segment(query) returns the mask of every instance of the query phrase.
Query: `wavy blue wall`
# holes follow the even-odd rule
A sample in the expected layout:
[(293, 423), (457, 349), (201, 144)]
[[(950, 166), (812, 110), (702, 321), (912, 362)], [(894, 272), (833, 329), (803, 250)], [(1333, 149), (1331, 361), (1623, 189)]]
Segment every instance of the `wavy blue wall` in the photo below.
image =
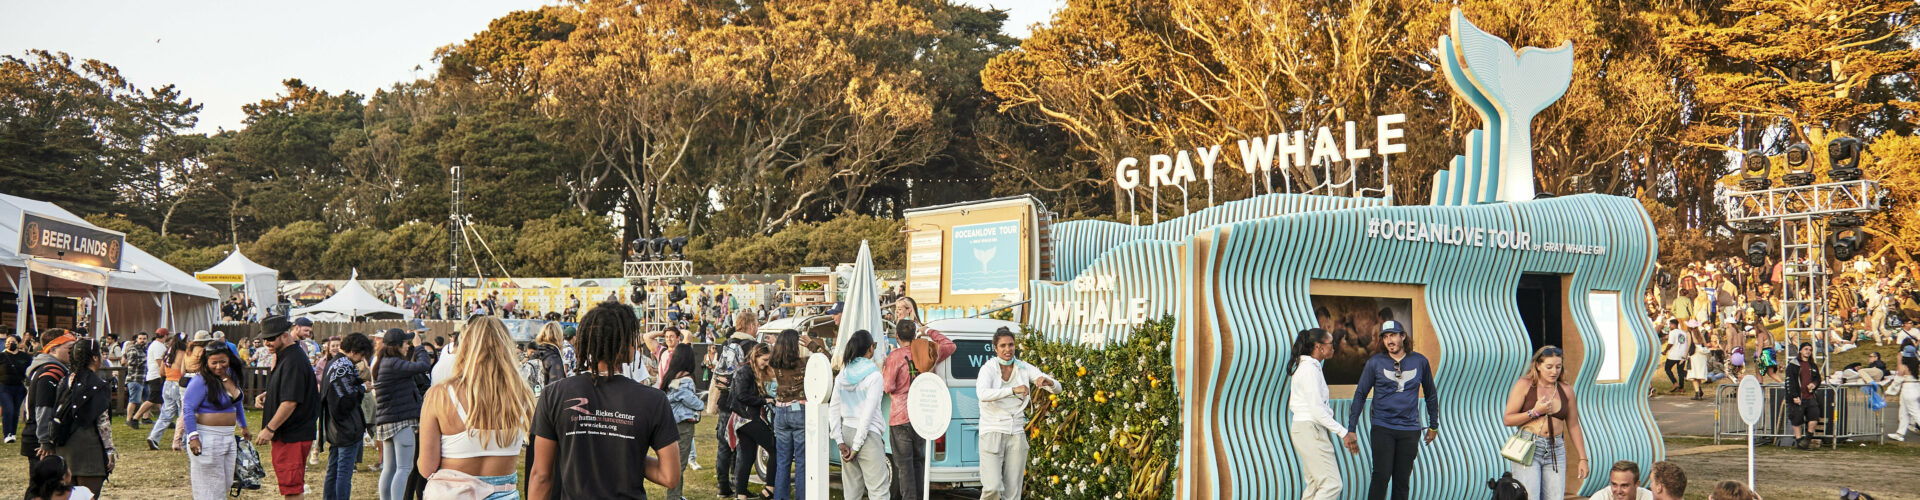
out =
[(1386, 206), (1386, 200), (1371, 198), (1353, 198), (1292, 194), (1271, 194), (1226, 203), (1153, 225), (1137, 226), (1112, 222), (1091, 220), (1065, 222), (1052, 225), (1051, 234), (1053, 242), (1053, 277), (1067, 279), (1079, 274), (1103, 255), (1127, 243), (1138, 241), (1184, 242), (1194, 233), (1216, 225), (1265, 218), (1292, 213), (1370, 206)]
[[(1362, 207), (1292, 214), (1231, 224), (1207, 231), (1216, 248), (1195, 260), (1212, 259), (1213, 276), (1197, 276), (1191, 309), (1183, 309), (1182, 345), (1197, 345), (1195, 336), (1208, 336), (1210, 350), (1188, 353), (1189, 359), (1215, 359), (1212, 370), (1186, 374), (1183, 399), (1210, 417), (1195, 423), (1204, 439), (1183, 441), (1183, 481), (1195, 474), (1218, 474), (1211, 487), (1197, 491), (1182, 486), (1182, 498), (1223, 498), (1222, 481), (1231, 484), (1233, 498), (1298, 498), (1301, 478), (1288, 433), (1286, 358), (1293, 332), (1316, 326), (1308, 296), (1312, 280), (1333, 280), (1422, 285), (1441, 353), (1436, 374), (1442, 405), (1443, 432), (1436, 443), (1423, 447), (1412, 481), (1415, 499), (1449, 499), (1485, 497), (1485, 482), (1508, 469), (1496, 449), (1511, 431), (1499, 419), (1508, 391), (1526, 367), (1531, 348), (1516, 307), (1515, 293), (1521, 273), (1569, 274), (1566, 306), (1583, 345), (1600, 346), (1600, 337), (1586, 311), (1588, 291), (1621, 291), (1624, 324), (1636, 334), (1639, 355), (1623, 366), (1628, 378), (1623, 383), (1595, 384), (1591, 376), (1600, 368), (1597, 346), (1580, 360), (1575, 389), (1593, 475), (1573, 490), (1586, 494), (1604, 486), (1606, 463), (1628, 459), (1644, 465), (1663, 458), (1664, 450), (1644, 397), (1653, 357), (1645, 310), (1640, 300), (1657, 249), (1646, 214), (1635, 199), (1598, 195), (1580, 196), (1475, 206)], [(1604, 255), (1501, 249), (1367, 238), (1367, 222), (1372, 217), (1529, 232), (1534, 241), (1606, 246)], [(1338, 453), (1346, 498), (1363, 498), (1371, 458), (1364, 448), (1361, 454)], [(1191, 314), (1216, 314), (1218, 319), (1196, 329)], [(1352, 402), (1335, 401), (1335, 412), (1343, 416)], [(1222, 459), (1215, 459), (1212, 440), (1219, 439)]]

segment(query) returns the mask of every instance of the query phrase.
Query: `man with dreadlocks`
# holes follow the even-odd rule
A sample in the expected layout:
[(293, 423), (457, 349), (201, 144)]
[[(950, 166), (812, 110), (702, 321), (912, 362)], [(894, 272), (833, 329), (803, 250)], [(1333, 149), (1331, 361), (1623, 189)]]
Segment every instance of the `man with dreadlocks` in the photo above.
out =
[(582, 372), (551, 384), (539, 395), (533, 418), (534, 449), (528, 487), (530, 499), (646, 499), (645, 482), (650, 481), (671, 489), (679, 486), (682, 476), (676, 422), (669, 401), (661, 390), (641, 384), (621, 374), (620, 367), (632, 361), (639, 324), (630, 306), (606, 302), (585, 313), (575, 335)]

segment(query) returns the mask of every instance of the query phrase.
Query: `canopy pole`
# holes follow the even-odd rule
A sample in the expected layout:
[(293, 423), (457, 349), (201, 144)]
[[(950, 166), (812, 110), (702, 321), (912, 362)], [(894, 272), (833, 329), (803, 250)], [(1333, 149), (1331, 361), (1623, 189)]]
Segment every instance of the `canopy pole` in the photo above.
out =
[(16, 312), (14, 330), (14, 337), (19, 338), (25, 338), (26, 325), (29, 318), (29, 305), (32, 301), (30, 276), (28, 268), (23, 266), (20, 271), (18, 284), (15, 288), (16, 296)]

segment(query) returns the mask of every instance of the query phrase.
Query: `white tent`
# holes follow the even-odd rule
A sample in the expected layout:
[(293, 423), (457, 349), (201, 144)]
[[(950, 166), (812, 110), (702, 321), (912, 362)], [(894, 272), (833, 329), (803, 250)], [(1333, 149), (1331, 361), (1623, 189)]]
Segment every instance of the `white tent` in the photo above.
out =
[(247, 296), (255, 305), (255, 309), (242, 314), (249, 316), (258, 313), (263, 317), (263, 309), (277, 304), (278, 271), (257, 263), (244, 256), (236, 246), (223, 261), (194, 275), (203, 282), (225, 284), (240, 284), (244, 286)]
[(412, 312), (387, 304), (357, 282), (357, 270), (355, 270), (347, 283), (328, 299), (309, 307), (294, 309), (288, 315), (296, 318), (304, 316), (317, 321), (338, 322), (347, 322), (356, 317), (378, 317), (378, 319), (412, 319)]
[[(23, 211), (85, 227), (99, 229), (82, 218), (51, 203), (0, 194), (0, 274), (0, 290), (18, 295), (54, 296), (78, 299), (93, 298), (97, 309), (95, 316), (105, 318), (106, 328), (94, 328), (92, 333), (129, 332), (150, 331), (162, 327), (188, 332), (210, 328), (217, 314), (218, 291), (129, 243), (123, 246), (122, 269), (112, 271), (55, 260), (30, 258), (17, 252)], [(12, 324), (16, 332), (24, 330), (33, 319)], [(104, 300), (97, 296), (102, 285), (106, 288)]]

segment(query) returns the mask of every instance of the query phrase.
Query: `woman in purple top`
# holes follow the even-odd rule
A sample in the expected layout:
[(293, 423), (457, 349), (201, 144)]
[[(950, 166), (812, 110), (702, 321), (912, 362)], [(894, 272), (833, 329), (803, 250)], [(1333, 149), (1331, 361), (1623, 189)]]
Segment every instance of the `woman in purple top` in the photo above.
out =
[(198, 376), (191, 377), (182, 401), (184, 417), (182, 424), (189, 452), (190, 480), (194, 500), (219, 500), (227, 496), (235, 465), (236, 433), (243, 439), (250, 438), (243, 406), (244, 394), (238, 383), (238, 358), (225, 342), (210, 344), (201, 356)]

